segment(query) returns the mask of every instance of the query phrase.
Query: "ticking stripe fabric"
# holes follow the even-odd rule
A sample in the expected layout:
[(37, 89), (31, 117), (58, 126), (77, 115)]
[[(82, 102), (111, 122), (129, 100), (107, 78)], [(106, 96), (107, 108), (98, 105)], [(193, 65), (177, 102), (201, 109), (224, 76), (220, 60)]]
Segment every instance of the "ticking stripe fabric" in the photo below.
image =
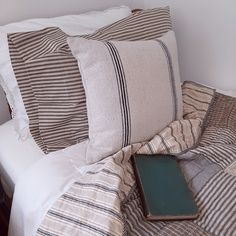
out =
[[(75, 182), (72, 186), (53, 206), (48, 212), (41, 226), (37, 231), (37, 235), (105, 235), (109, 235), (113, 236), (120, 235), (125, 231), (124, 226), (124, 220), (122, 215), (120, 202), (124, 200), (127, 194), (130, 190), (134, 182), (132, 166), (130, 162), (128, 162), (130, 155), (138, 150), (141, 146), (141, 144), (138, 144), (126, 147), (116, 154), (109, 158), (109, 160), (96, 163), (79, 181)], [(121, 179), (125, 175), (124, 183)], [(93, 216), (89, 219), (87, 217), (89, 216)]]
[[(178, 115), (177, 114), (179, 113), (178, 108), (179, 110), (179, 105), (180, 105), (178, 100), (179, 100), (177, 93), (177, 90), (175, 82), (175, 73), (174, 71), (172, 57), (168, 47), (166, 44), (166, 43), (159, 39), (155, 40), (160, 44), (162, 48), (164, 53), (165, 53), (167, 61), (169, 73), (169, 78), (171, 83), (172, 93), (172, 101), (174, 105), (173, 108), (173, 113), (174, 115), (173, 120), (175, 120), (179, 119)], [(182, 104), (181, 105), (182, 107)], [(181, 117), (182, 119), (182, 116)]]
[(214, 235), (230, 236), (234, 236), (236, 231), (236, 216), (235, 212), (236, 200), (236, 193), (235, 189), (236, 181), (236, 177), (220, 170), (212, 179), (210, 179), (207, 183), (196, 196), (196, 202), (198, 206), (201, 213), (198, 219), (195, 221), (198, 225)]
[[(79, 142), (88, 138), (88, 125), (85, 94), (76, 60), (73, 57), (66, 41), (68, 36), (58, 28), (47, 28), (42, 30), (33, 32), (8, 34), (8, 38), (11, 60), (14, 71), (23, 99), (29, 120), (30, 131), (37, 143), (45, 153), (58, 150)], [(83, 36), (86, 38), (104, 40), (139, 40), (156, 39), (171, 29), (171, 24), (169, 8), (157, 8), (155, 9), (142, 11), (103, 28), (91, 35)], [(123, 141), (128, 144), (128, 139)]]
[[(176, 41), (174, 31), (170, 31), (157, 40), (128, 42), (129, 41), (101, 41), (91, 40), (75, 37), (69, 38), (68, 41), (73, 54), (77, 58), (85, 90), (87, 101), (89, 128), (89, 143), (86, 154), (86, 158), (88, 163), (96, 162), (130, 144), (149, 140), (173, 121), (177, 119), (182, 119), (182, 96), (179, 73)], [(180, 123), (184, 130), (184, 125)]]
[[(212, 110), (212, 104), (215, 103), (214, 96), (215, 98), (215, 90), (190, 81), (185, 81), (182, 86), (183, 102), (183, 120), (177, 120), (168, 125), (168, 126), (159, 133), (149, 142), (142, 147), (138, 152), (142, 154), (158, 153), (169, 154), (169, 153), (176, 154), (184, 153), (198, 144), (201, 136), (200, 147), (204, 143), (210, 144), (212, 141), (212, 136), (207, 133), (214, 134), (209, 132), (209, 127), (205, 131), (203, 137), (201, 137), (202, 131), (206, 122), (205, 120), (209, 111)], [(224, 131), (217, 127), (213, 130), (215, 135), (217, 133), (221, 134)], [(232, 136), (228, 133), (224, 136), (227, 140), (230, 136), (235, 139), (234, 133), (231, 134)], [(222, 143), (223, 142), (219, 141), (223, 139), (218, 136), (215, 139)], [(211, 138), (209, 141), (209, 136)], [(232, 138), (230, 139), (232, 142)]]
[(236, 177), (236, 159), (234, 162), (225, 169), (225, 172), (230, 173), (228, 174), (232, 175)]
[[(236, 122), (234, 122), (236, 119), (236, 112), (235, 108), (236, 98), (217, 93), (216, 94), (216, 98), (214, 101), (210, 110), (210, 118), (208, 121), (211, 127), (218, 127), (221, 129), (227, 130), (229, 132), (235, 132), (236, 130)], [(233, 138), (232, 142), (236, 140), (234, 139)], [(212, 112), (216, 110), (216, 112)]]
[(215, 93), (215, 90), (199, 84), (195, 83), (196, 82), (185, 81), (182, 86), (183, 100), (184, 105), (183, 116), (186, 120), (190, 117), (195, 118), (199, 118), (203, 120), (205, 116), (207, 111), (213, 100), (212, 97)]
[(122, 138), (122, 147), (124, 147), (130, 144), (131, 139), (130, 114), (129, 102), (128, 95), (127, 86), (124, 69), (123, 66), (119, 53), (117, 49), (113, 44), (114, 43), (107, 42), (105, 44), (109, 51), (114, 67), (118, 88), (120, 107), (121, 111), (122, 127), (123, 131)]
[(78, 79), (79, 73), (76, 60), (72, 56), (69, 49), (66, 44), (66, 35), (58, 28), (49, 28), (34, 32), (14, 34), (9, 35), (9, 45), (12, 63), (17, 80), (30, 121), (30, 129), (31, 133), (38, 145), (42, 148), (44, 152), (48, 152), (63, 148), (73, 143), (81, 141), (87, 138), (86, 106), (84, 96), (84, 92), (81, 80)]
[[(236, 228), (236, 216), (235, 212), (236, 200), (236, 177), (233, 173), (235, 168), (236, 155), (232, 156), (232, 152), (227, 152), (227, 148), (222, 148), (222, 152), (213, 153), (211, 147), (215, 145), (214, 136), (214, 132), (209, 131), (209, 129), (221, 127), (221, 131), (226, 130), (221, 134), (222, 141), (216, 145), (222, 146), (226, 143), (230, 147), (235, 148), (236, 142), (232, 133), (226, 131), (235, 124), (235, 119), (229, 119), (223, 125), (217, 121), (218, 114), (222, 114), (218, 107), (230, 107), (230, 117), (234, 117), (236, 112), (236, 100), (230, 104), (226, 102), (228, 98), (222, 95), (221, 99), (217, 101), (217, 95), (215, 98), (213, 93), (210, 98), (204, 95), (200, 102), (208, 103), (213, 98), (213, 106), (210, 107), (210, 112), (206, 111), (204, 117), (201, 110), (191, 114), (194, 116), (202, 116), (206, 120), (206, 124), (204, 132), (200, 142), (200, 146), (205, 148), (204, 152), (195, 148), (182, 155), (177, 155), (178, 162), (190, 189), (193, 193), (196, 202), (199, 208), (200, 214), (196, 220), (188, 221), (165, 221), (149, 222), (144, 219), (139, 191), (136, 186), (133, 172), (131, 164), (129, 160), (130, 155), (138, 150), (138, 152), (153, 153), (159, 152), (160, 141), (155, 138), (148, 143), (141, 143), (129, 146), (124, 148), (114, 155), (107, 158), (96, 164), (91, 166), (91, 169), (81, 177), (79, 183), (75, 182), (67, 192), (56, 201), (46, 215), (37, 232), (37, 235), (91, 235), (144, 236), (148, 235), (171, 236), (235, 236)], [(173, 133), (169, 132), (169, 126), (162, 131), (164, 144), (172, 140), (176, 147), (171, 150), (180, 150), (179, 145), (174, 139), (183, 136), (188, 137), (192, 132), (186, 129), (181, 130), (176, 124), (169, 124), (173, 129)], [(225, 166), (217, 164), (224, 159), (230, 160)], [(195, 87), (185, 92), (190, 94), (200, 87), (196, 85)], [(184, 109), (195, 103), (195, 100), (190, 100), (188, 105), (184, 104)], [(152, 142), (152, 151), (147, 147)], [(189, 117), (193, 122), (194, 118), (189, 113)], [(231, 129), (234, 133), (234, 137), (236, 137), (236, 130)], [(208, 140), (214, 140), (211, 145)], [(183, 122), (189, 122), (186, 118)]]
[(179, 120), (175, 121), (170, 124), (153, 138), (153, 139), (141, 148), (137, 153), (144, 154), (152, 154), (156, 153), (167, 154), (177, 154), (185, 152), (191, 148), (196, 145), (201, 133), (202, 121), (199, 119), (187, 119), (185, 120)]

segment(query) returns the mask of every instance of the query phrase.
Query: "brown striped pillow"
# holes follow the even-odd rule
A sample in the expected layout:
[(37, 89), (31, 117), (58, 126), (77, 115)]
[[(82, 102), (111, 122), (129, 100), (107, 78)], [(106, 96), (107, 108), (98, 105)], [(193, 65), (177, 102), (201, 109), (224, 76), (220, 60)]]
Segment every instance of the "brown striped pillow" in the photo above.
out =
[[(47, 28), (42, 30), (33, 32), (9, 34), (8, 37), (11, 60), (15, 75), (20, 88), (24, 103), (30, 122), (30, 131), (37, 143), (45, 153), (58, 150), (79, 142), (88, 138), (88, 126), (85, 95), (81, 80), (80, 73), (76, 61), (73, 57), (66, 41), (68, 35), (58, 28)], [(169, 8), (158, 8), (150, 10), (146, 10), (126, 18), (103, 28), (92, 34), (83, 37), (90, 39), (109, 40), (145, 40), (154, 39), (161, 36), (171, 29), (171, 24)]]

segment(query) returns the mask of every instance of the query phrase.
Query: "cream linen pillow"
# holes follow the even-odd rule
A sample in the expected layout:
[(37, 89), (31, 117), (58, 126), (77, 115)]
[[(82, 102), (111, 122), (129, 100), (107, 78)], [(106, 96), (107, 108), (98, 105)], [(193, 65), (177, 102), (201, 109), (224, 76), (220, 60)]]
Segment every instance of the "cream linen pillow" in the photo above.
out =
[(31, 19), (2, 26), (0, 26), (0, 84), (3, 88), (6, 94), (8, 102), (11, 107), (12, 111), (12, 115), (14, 122), (15, 128), (18, 133), (20, 138), (24, 140), (28, 138), (30, 134), (29, 129), (29, 120), (24, 104), (18, 84), (13, 70), (9, 52), (9, 48), (8, 43), (7, 34), (10, 34), (18, 32), (28, 32), (32, 31), (41, 30), (48, 27), (58, 27), (62, 29), (66, 34), (71, 35), (81, 35), (93, 33), (100, 28), (106, 26), (124, 18), (130, 15), (131, 11), (129, 7), (123, 6), (118, 7), (114, 7), (103, 11), (96, 11), (88, 12), (83, 14), (62, 16), (53, 18), (47, 18)]
[(89, 143), (86, 156), (88, 163), (93, 163), (117, 151), (123, 147), (133, 143), (150, 140), (155, 134), (159, 132), (174, 120), (182, 118), (182, 98), (178, 62), (176, 41), (174, 32), (170, 31), (162, 37), (156, 40), (128, 42), (129, 41), (101, 41), (89, 40), (77, 37), (69, 37), (68, 42), (73, 54), (78, 61), (79, 68), (81, 72), (83, 84), (85, 89), (88, 113), (89, 131)]
[[(8, 42), (11, 61), (17, 83), (19, 85), (18, 89), (21, 94), (28, 117), (30, 132), (36, 142), (45, 153), (56, 151), (83, 141), (88, 138), (88, 122), (85, 93), (76, 59), (73, 56), (67, 42), (68, 37), (74, 35), (63, 28), (53, 27), (48, 27), (38, 31), (16, 33), (8, 34)], [(142, 11), (115, 22), (100, 29), (92, 34), (80, 36), (87, 39), (102, 40), (125, 41), (148, 40), (155, 39), (162, 36), (171, 29), (171, 21), (169, 7), (158, 8)], [(76, 30), (81, 32), (80, 27), (72, 27)], [(83, 21), (77, 19), (79, 24)], [(82, 34), (76, 34), (77, 37)]]

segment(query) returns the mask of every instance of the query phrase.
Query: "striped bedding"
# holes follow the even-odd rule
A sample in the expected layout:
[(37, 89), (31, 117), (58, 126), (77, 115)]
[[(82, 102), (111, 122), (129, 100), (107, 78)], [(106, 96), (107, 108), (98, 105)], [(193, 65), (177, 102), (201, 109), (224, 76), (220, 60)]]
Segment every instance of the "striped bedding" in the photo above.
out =
[[(76, 60), (72, 55), (66, 40), (68, 36), (63, 31), (58, 28), (53, 27), (37, 31), (22, 33), (9, 34), (8, 38), (11, 61), (29, 119), (29, 127), (32, 135), (36, 142), (45, 153), (56, 151), (80, 142), (88, 138), (88, 125), (85, 94), (81, 79), (80, 72)], [(82, 36), (88, 39), (107, 40), (137, 40), (156, 39), (171, 29), (171, 21), (168, 7), (142, 11), (130, 16), (103, 28), (93, 34)]]
[[(211, 89), (191, 82), (185, 82), (182, 87), (184, 104), (184, 119), (175, 121), (158, 134), (149, 143), (138, 143), (124, 148), (114, 155), (99, 162), (86, 172), (79, 181), (74, 182), (67, 192), (60, 197), (50, 208), (37, 231), (37, 235), (128, 235), (193, 236), (236, 236), (236, 230), (236, 144), (236, 98), (229, 97), (218, 93)], [(137, 189), (130, 159), (131, 153), (172, 153), (177, 154), (177, 158), (200, 211), (200, 216), (195, 220), (188, 221), (154, 222), (149, 222), (144, 219), (142, 211), (139, 193)]]

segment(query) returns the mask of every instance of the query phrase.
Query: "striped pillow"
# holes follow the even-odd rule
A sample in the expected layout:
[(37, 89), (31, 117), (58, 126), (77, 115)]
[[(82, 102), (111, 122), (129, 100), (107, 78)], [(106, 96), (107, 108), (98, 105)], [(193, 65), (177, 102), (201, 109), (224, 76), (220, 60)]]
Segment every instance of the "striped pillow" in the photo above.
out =
[(210, 88), (206, 86), (190, 81), (185, 81), (182, 86), (183, 104), (184, 104), (183, 111), (183, 115), (185, 119), (194, 118), (199, 118), (202, 120), (204, 120), (211, 104), (212, 102), (213, 97), (215, 93), (215, 89)]
[[(37, 143), (45, 153), (58, 150), (79, 142), (88, 138), (88, 126), (85, 95), (81, 80), (77, 63), (70, 50), (66, 41), (68, 35), (58, 28), (47, 28), (42, 30), (33, 32), (9, 34), (8, 37), (11, 60), (14, 71), (23, 99), (26, 110), (30, 121), (29, 125), (31, 133)], [(142, 40), (153, 39), (161, 36), (171, 29), (171, 24), (169, 8), (156, 8), (158, 9), (147, 10), (131, 16), (103, 28), (91, 35), (83, 36), (86, 38), (104, 40)]]
[(98, 161), (102, 158), (114, 153), (124, 147), (130, 144), (150, 140), (153, 136), (164, 128), (173, 121), (182, 118), (182, 96), (178, 64), (177, 49), (174, 32), (170, 31), (161, 38), (155, 40), (128, 42), (130, 41), (102, 41), (90, 40), (77, 37), (73, 37), (68, 39), (69, 44), (73, 54), (77, 58), (86, 94), (89, 126), (89, 143), (86, 155), (87, 162), (92, 163)]

